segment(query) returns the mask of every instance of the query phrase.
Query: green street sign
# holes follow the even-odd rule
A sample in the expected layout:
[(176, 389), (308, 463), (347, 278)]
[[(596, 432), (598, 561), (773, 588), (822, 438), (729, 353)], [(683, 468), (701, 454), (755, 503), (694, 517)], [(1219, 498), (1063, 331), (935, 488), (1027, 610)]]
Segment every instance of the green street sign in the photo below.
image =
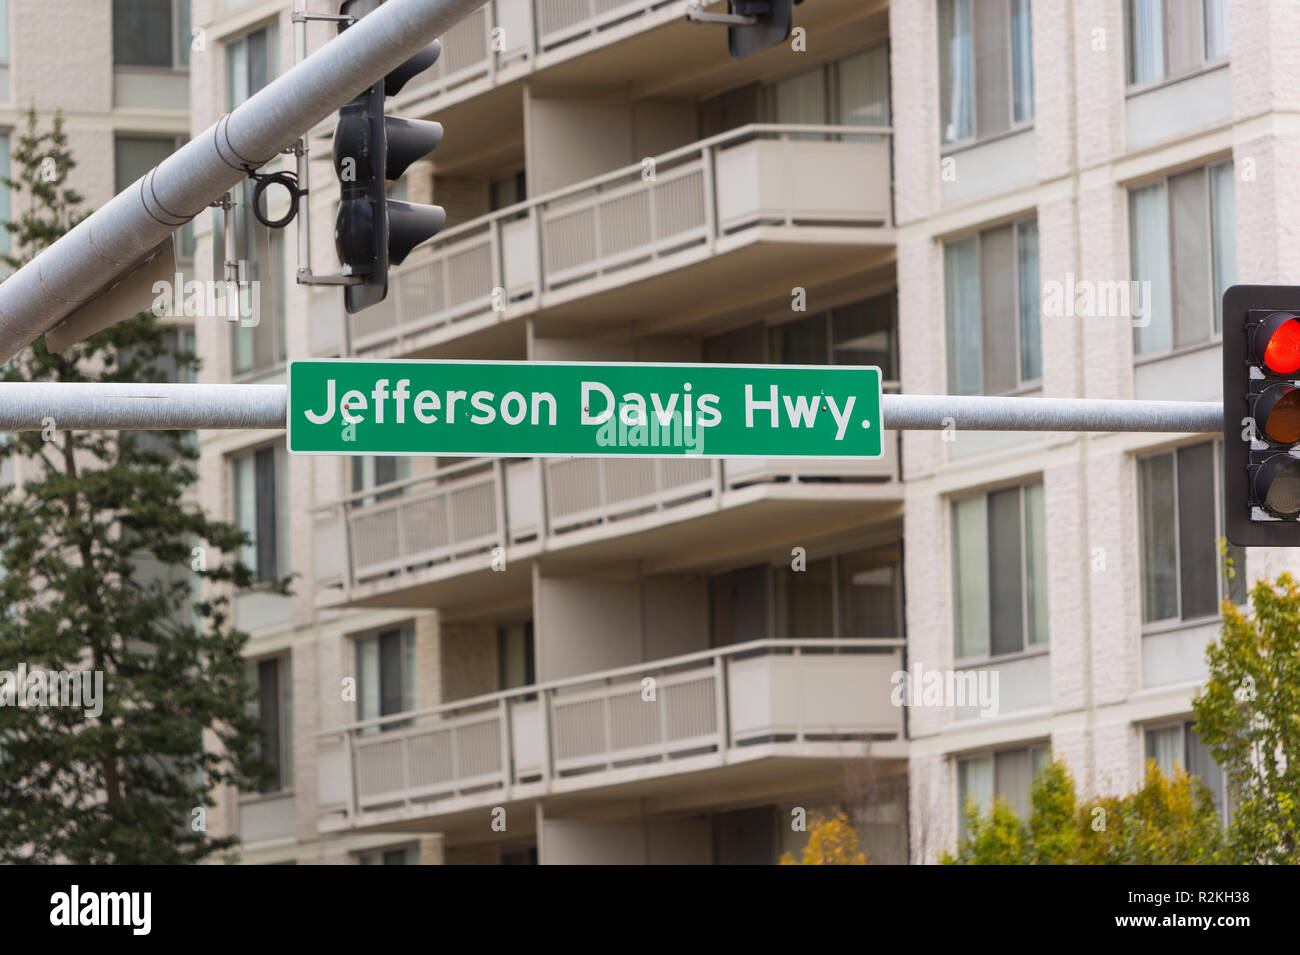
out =
[(297, 454), (378, 455), (652, 457), (877, 458), (882, 452), (880, 369), (875, 367), (706, 364), (333, 359), (290, 361), (288, 376), (288, 449)]

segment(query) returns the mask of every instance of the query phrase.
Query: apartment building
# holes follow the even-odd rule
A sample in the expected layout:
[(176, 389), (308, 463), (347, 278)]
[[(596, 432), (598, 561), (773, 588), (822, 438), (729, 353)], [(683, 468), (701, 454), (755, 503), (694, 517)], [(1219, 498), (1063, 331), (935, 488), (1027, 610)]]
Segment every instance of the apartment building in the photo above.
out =
[[(895, 0), (890, 9), (895, 125), (895, 197), (902, 383), (908, 392), (1216, 400), (1221, 397), (1220, 295), (1232, 283), (1286, 283), (1297, 265), (1284, 226), (1300, 199), (1285, 161), (1296, 139), (1290, 118), (1300, 92), (1292, 78), (1273, 67), (1290, 57), (1298, 39), (1292, 9), (1274, 2), (1123, 0)], [(1225, 580), (1216, 541), (1222, 534), (1218, 442), (1205, 435), (978, 434), (953, 432), (904, 435), (908, 663), (1000, 675), (1000, 713), (989, 719), (969, 710), (915, 709), (909, 714), (910, 846), (915, 861), (930, 861), (962, 831), (959, 807), (968, 796), (984, 804), (995, 794), (1024, 809), (1034, 771), (1049, 750), (1067, 761), (1084, 795), (1134, 789), (1147, 759), (1199, 773), (1226, 815), (1232, 811), (1218, 768), (1190, 728), (1191, 699), (1206, 674), (1203, 649), (1216, 632), (1220, 600), (1244, 601), (1248, 580), (1292, 567), (1294, 560), (1278, 549), (1226, 550), (1238, 574)]]
[[(62, 111), (69, 148), (78, 165), (69, 173), (69, 185), (83, 196), (87, 213), (103, 204), (176, 149), (189, 135), (189, 55), (191, 47), (188, 0), (143, 0), (139, 2), (96, 0), (0, 0), (0, 175), (12, 175), (11, 155), (26, 130), (29, 110), (36, 111), (38, 132), (49, 132), (56, 113)], [(176, 262), (179, 273), (192, 276), (194, 230), (188, 227), (177, 234)], [(180, 347), (193, 348), (192, 319), (165, 317), (164, 321), (174, 326)], [(11, 459), (0, 466), (0, 482), (22, 482), (25, 462)], [(0, 223), (20, 214), (9, 191), (0, 189)], [(13, 238), (7, 229), (0, 229), (0, 252), (10, 253)]]
[[(266, 793), (228, 793), (214, 823), (240, 834), (244, 862), (773, 862), (808, 838), (800, 820), (851, 798), (873, 859), (907, 860), (905, 713), (890, 704), (890, 675), (903, 666), (902, 489), (894, 436), (878, 462), (287, 457), (281, 433), (226, 432), (202, 437), (203, 502), (250, 532), (247, 558), (262, 579), (297, 574), (290, 598), (255, 589), (235, 597), (279, 783)], [(800, 11), (807, 49), (779, 48), (737, 63), (727, 57), (725, 30), (686, 23), (686, 3), (507, 0), (488, 4), (444, 35), (442, 59), (390, 103), (390, 113), (444, 123), (443, 145), (394, 185), (394, 196), (444, 205), (448, 228), (394, 271), (385, 303), (348, 317), (338, 290), (294, 285), (295, 237), (260, 228), (236, 208), (232, 220), (261, 287), (261, 320), (254, 328), (198, 323), (204, 380), (282, 382), (288, 358), (327, 357), (766, 362), (880, 365), (897, 388), (887, 4), (826, 0)], [(294, 61), (290, 3), (195, 1), (192, 20), (207, 42), (192, 58), (192, 127), (200, 131)], [(338, 193), (329, 156), (332, 120), (311, 133), (312, 269), (336, 273), (332, 228)], [(197, 221), (199, 274), (212, 275), (213, 215)], [(333, 25), (309, 24), (311, 49), (333, 36)]]
[[(1231, 812), (1217, 769), (1189, 725), (1220, 598), (1242, 600), (1248, 580), (1292, 563), (1274, 551), (1228, 552), (1241, 574), (1221, 574), (1217, 444), (1203, 435), (987, 434), (906, 432), (875, 462), (288, 457), (281, 432), (208, 433), (202, 440), (202, 502), (250, 532), (248, 559), (262, 579), (297, 574), (290, 598), (255, 588), (235, 598), (278, 781), (267, 793), (228, 793), (215, 824), (240, 835), (247, 863), (771, 862), (801, 845), (800, 815), (848, 803), (874, 862), (932, 861), (961, 836), (961, 804), (998, 795), (1025, 809), (1034, 771), (1050, 751), (1065, 758), (1085, 794), (1132, 789), (1147, 758), (1197, 771)], [(395, 98), (390, 112), (444, 123), (444, 143), (394, 187), (394, 196), (444, 205), (449, 226), (394, 271), (384, 304), (348, 317), (338, 291), (294, 285), (295, 237), (233, 217), (263, 299), (256, 327), (198, 322), (204, 381), (279, 382), (292, 357), (436, 358), (879, 364), (890, 386), (912, 393), (1217, 399), (1220, 294), (1232, 282), (1283, 282), (1296, 261), (1283, 226), (1300, 197), (1284, 173), (1299, 90), (1283, 69), (1300, 40), (1283, 0), (819, 0), (796, 9), (803, 36), (739, 63), (728, 59), (721, 29), (685, 23), (686, 2), (495, 0), (447, 33), (440, 62)], [(294, 61), (288, 0), (194, 0), (193, 21), (205, 44), (191, 59), (192, 129), (201, 130)], [(894, 706), (892, 675), (902, 669), (998, 675), (997, 708)], [(336, 200), (328, 122), (311, 134), (312, 269), (335, 272), (331, 230)], [(212, 275), (213, 215), (196, 222), (199, 275)], [(310, 25), (309, 47), (326, 42), (334, 27)]]

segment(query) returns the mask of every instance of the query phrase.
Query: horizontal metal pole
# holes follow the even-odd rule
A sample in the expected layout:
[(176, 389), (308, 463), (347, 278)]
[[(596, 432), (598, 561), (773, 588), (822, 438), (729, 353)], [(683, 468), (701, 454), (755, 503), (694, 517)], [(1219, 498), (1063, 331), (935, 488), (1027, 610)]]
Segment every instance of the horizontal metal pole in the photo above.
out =
[(281, 429), (285, 428), (287, 391), (285, 385), (211, 384), (62, 383), (58, 382), (0, 383), (0, 431), (33, 431), (53, 427), (56, 431), (81, 430)]
[(951, 427), (961, 430), (1192, 433), (1219, 433), (1223, 426), (1223, 406), (1217, 402), (1131, 400), (1115, 399), (905, 395), (887, 394), (882, 396), (883, 427), (892, 430), (941, 430)]
[[(134, 429), (284, 429), (288, 398), (285, 385), (37, 383), (0, 383), (0, 431), (42, 430), (51, 418), (57, 430)], [(883, 427), (892, 430), (942, 430), (948, 428), (990, 431), (1044, 431), (1216, 433), (1222, 430), (1222, 406), (1215, 402), (964, 396), (928, 396), (887, 394), (883, 396)]]

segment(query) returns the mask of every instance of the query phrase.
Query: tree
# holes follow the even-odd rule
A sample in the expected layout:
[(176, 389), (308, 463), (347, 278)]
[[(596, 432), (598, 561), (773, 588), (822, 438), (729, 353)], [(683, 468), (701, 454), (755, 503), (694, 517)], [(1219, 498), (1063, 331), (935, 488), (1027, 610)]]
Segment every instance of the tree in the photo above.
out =
[(1209, 864), (1224, 861), (1222, 826), (1207, 788), (1180, 768), (1169, 778), (1151, 760), (1143, 787), (1124, 797), (1105, 797), (1081, 804), (1071, 776), (1062, 761), (1052, 760), (1037, 774), (1031, 792), (1031, 816), (1026, 823), (1005, 803), (998, 799), (983, 813), (972, 799), (965, 808), (968, 834), (955, 855), (945, 854), (940, 859), (946, 864)]
[(1235, 803), (1229, 839), (1235, 859), (1244, 862), (1300, 863), (1300, 590), (1290, 574), (1282, 574), (1273, 586), (1261, 578), (1250, 590), (1252, 616), (1244, 614), (1230, 602), (1224, 602), (1220, 638), (1207, 649), (1210, 679), (1194, 700), (1195, 730), (1220, 765)]
[[(97, 704), (84, 691), (70, 705), (0, 706), (0, 861), (153, 864), (197, 861), (234, 843), (234, 838), (209, 839), (203, 821), (219, 785), (255, 788), (269, 780), (269, 769), (257, 757), (261, 728), (247, 709), (251, 694), (241, 652), (247, 637), (231, 627), (226, 592), (252, 583), (251, 572), (234, 557), (247, 538), (232, 526), (211, 520), (183, 496), (196, 479), (197, 452), (186, 433), (68, 432), (51, 418), (42, 432), (22, 432), (0, 446), (0, 462), (22, 460), (23, 486), (0, 487), (0, 665), (12, 691), (36, 700), (13, 676), (20, 666), (49, 673), (89, 670), (104, 681)], [(159, 381), (166, 365), (181, 371), (195, 364), (195, 355), (180, 351), (155, 316), (146, 312), (55, 356), (40, 341), (4, 368), (4, 381)], [(10, 228), (16, 252), (5, 260), (16, 268), (79, 222), (81, 198), (67, 183), (74, 164), (60, 115), (41, 133), (32, 109), (13, 155), (18, 177), (4, 180), (26, 206)], [(196, 579), (207, 584), (202, 600), (191, 595)]]
[(866, 855), (858, 849), (858, 834), (844, 812), (839, 811), (828, 817), (814, 815), (808, 841), (798, 861), (791, 853), (782, 854), (780, 865), (867, 865)]

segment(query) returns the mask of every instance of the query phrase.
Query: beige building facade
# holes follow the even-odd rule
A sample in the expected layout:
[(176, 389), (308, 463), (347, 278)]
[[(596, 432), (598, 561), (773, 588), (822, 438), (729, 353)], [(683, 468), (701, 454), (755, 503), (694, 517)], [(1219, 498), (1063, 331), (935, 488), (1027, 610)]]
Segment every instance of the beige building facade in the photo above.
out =
[[(293, 573), (291, 597), (256, 586), (233, 600), (278, 781), (265, 793), (224, 792), (210, 828), (239, 835), (244, 863), (770, 863), (804, 845), (803, 819), (847, 807), (873, 862), (931, 862), (960, 837), (960, 805), (999, 796), (1024, 809), (1033, 773), (1049, 752), (1064, 757), (1086, 795), (1132, 789), (1149, 757), (1218, 778), (1188, 722), (1221, 598), (1241, 599), (1246, 580), (1290, 566), (1281, 552), (1231, 553), (1238, 576), (1221, 574), (1218, 446), (1205, 435), (983, 434), (952, 429), (891, 435), (882, 460), (872, 462), (290, 457), (281, 431), (202, 433), (199, 501), (250, 534), (244, 557), (263, 582)], [(258, 226), (240, 189), (233, 213), (204, 212), (181, 243), (187, 271), (210, 280), (222, 266), (220, 235), (228, 217), (255, 291), (257, 323), (201, 314), (191, 321), (203, 382), (283, 382), (289, 359), (323, 357), (878, 364), (890, 389), (914, 393), (1218, 399), (1218, 296), (1232, 282), (1284, 283), (1299, 262), (1285, 226), (1300, 201), (1283, 159), (1296, 148), (1300, 88), (1289, 73), (1300, 29), (1285, 0), (892, 0), (821, 0), (799, 6), (790, 43), (732, 62), (722, 28), (686, 23), (686, 0), (494, 0), (446, 34), (439, 63), (390, 102), (390, 113), (444, 123), (444, 143), (393, 187), (393, 197), (444, 205), (448, 227), (393, 271), (385, 303), (349, 317), (338, 290), (296, 285), (297, 232)], [(145, 3), (0, 1), (7, 24), (0, 125), (17, 136), (25, 107), (66, 111), (80, 186), (94, 205), (295, 62), (290, 0), (161, 0)], [(312, 270), (335, 273), (332, 120), (310, 133)], [(992, 696), (901, 707), (902, 673), (938, 672)], [(309, 23), (308, 49), (326, 43), (335, 26)], [(76, 57), (78, 72), (52, 66), (48, 48)], [(337, 13), (334, 0), (310, 0), (311, 12)]]

